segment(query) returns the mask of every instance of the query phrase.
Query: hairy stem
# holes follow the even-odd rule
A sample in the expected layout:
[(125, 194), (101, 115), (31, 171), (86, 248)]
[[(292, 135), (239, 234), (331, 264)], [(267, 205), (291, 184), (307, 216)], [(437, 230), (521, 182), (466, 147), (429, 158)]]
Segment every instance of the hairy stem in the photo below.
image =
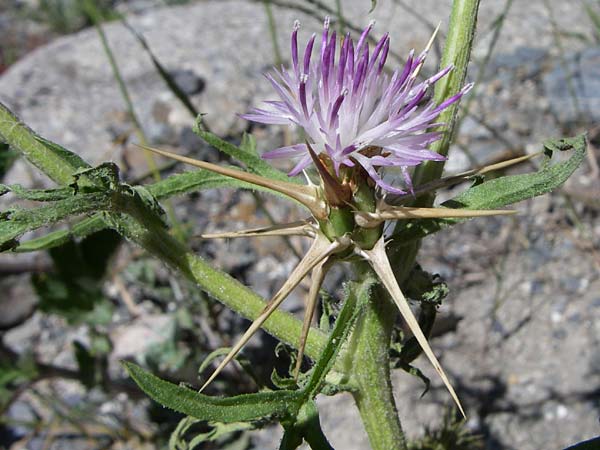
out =
[[(455, 94), (464, 86), (477, 22), (477, 16), (479, 5), (479, 0), (454, 0), (450, 20), (448, 32), (440, 66), (444, 67), (453, 64), (455, 68), (450, 74), (437, 82), (435, 86), (434, 101), (438, 104)], [(453, 137), (457, 114), (459, 107), (459, 101), (444, 110), (437, 121), (447, 124), (443, 137), (432, 145), (432, 150), (446, 156)], [(429, 161), (419, 166), (415, 172), (412, 182), (417, 186), (431, 181), (440, 178), (445, 163)], [(434, 202), (432, 196), (430, 202)]]
[[(142, 247), (185, 276), (226, 306), (251, 320), (256, 319), (266, 304), (262, 298), (230, 276), (212, 267), (205, 261), (168, 233), (156, 218), (138, 204), (128, 203), (127, 199), (118, 197), (122, 202), (117, 206), (120, 213), (114, 212), (104, 213), (93, 226), (99, 229), (103, 223), (107, 223), (129, 239)], [(89, 168), (88, 164), (76, 155), (65, 149), (55, 148), (51, 149), (0, 102), (0, 140), (8, 144), (59, 185), (68, 185), (73, 182), (73, 174), (83, 168)], [(289, 314), (276, 311), (265, 324), (264, 329), (280, 340), (296, 348), (302, 329), (302, 322)], [(313, 359), (318, 359), (327, 340), (324, 332), (314, 329), (309, 334), (306, 346), (306, 355)], [(93, 183), (83, 175), (78, 179), (82, 183)]]
[[(390, 375), (390, 367), (389, 350), (391, 335), (397, 311), (385, 292), (379, 287), (373, 290), (373, 294), (356, 326), (351, 343), (352, 363), (351, 381), (358, 387), (353, 396), (373, 450), (406, 449), (406, 443), (395, 403)], [(361, 279), (374, 276), (369, 267), (361, 263), (358, 268)]]

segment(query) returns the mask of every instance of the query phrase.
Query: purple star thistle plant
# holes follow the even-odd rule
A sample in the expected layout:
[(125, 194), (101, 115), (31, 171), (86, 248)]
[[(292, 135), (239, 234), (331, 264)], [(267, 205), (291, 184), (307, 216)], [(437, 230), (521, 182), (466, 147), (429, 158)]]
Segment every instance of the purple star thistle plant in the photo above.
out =
[[(191, 443), (223, 435), (221, 431), (247, 430), (278, 420), (285, 429), (280, 449), (293, 450), (304, 442), (312, 448), (332, 449), (320, 427), (316, 396), (348, 392), (353, 398), (373, 450), (408, 450), (396, 406), (390, 370), (395, 367), (409, 368), (421, 353), (428, 359), (462, 415), (467, 416), (458, 396), (428, 340), (442, 297), (436, 277), (420, 268), (416, 261), (422, 238), (468, 218), (513, 214), (517, 211), (497, 209), (548, 192), (562, 185), (584, 160), (587, 150), (585, 135), (547, 141), (542, 151), (441, 178), (443, 163), (419, 166), (413, 189), (409, 169), (427, 161), (443, 161), (448, 150), (460, 98), (472, 87), (464, 84), (475, 32), (479, 0), (454, 0), (441, 64), (444, 68), (424, 82), (417, 79), (435, 35), (418, 57), (411, 52), (404, 67), (389, 74), (383, 71), (391, 43), (387, 34), (370, 50), (367, 42), (372, 24), (365, 29), (356, 44), (346, 35), (337, 51), (337, 38), (326, 19), (318, 62), (312, 54), (316, 37), (312, 36), (300, 61), (297, 43), (298, 22), (292, 33), (292, 65), (267, 76), (281, 98), (243, 116), (250, 120), (272, 124), (295, 124), (303, 129), (307, 142), (266, 152), (264, 158), (291, 158), (297, 161), (290, 175), (298, 174), (314, 162), (320, 183), (294, 181), (256, 156), (254, 138), (245, 135), (240, 148), (204, 129), (198, 116), (195, 132), (208, 143), (241, 164), (224, 166), (145, 146), (145, 150), (200, 168), (195, 172), (174, 175), (145, 187), (120, 183), (118, 169), (112, 162), (93, 167), (76, 154), (38, 136), (0, 103), (0, 140), (46, 174), (60, 187), (41, 192), (16, 185), (0, 185), (0, 195), (10, 192), (26, 200), (40, 200), (46, 203), (34, 211), (19, 207), (0, 212), (0, 251), (26, 251), (50, 249), (65, 242), (62, 230), (23, 242), (22, 235), (70, 217), (82, 218), (67, 237), (83, 238), (107, 227), (140, 246), (227, 307), (252, 321), (197, 391), (161, 379), (126, 361), (124, 365), (135, 382), (156, 402), (186, 415), (169, 440), (184, 445), (200, 420), (216, 431), (195, 436)], [(202, 239), (292, 236), (311, 242), (306, 251), (271, 298), (264, 299), (230, 275), (212, 266), (193, 249), (173, 235), (157, 201), (179, 194), (211, 188), (236, 188), (260, 190), (295, 202), (307, 210), (303, 220), (250, 229), (200, 234)], [(255, 392), (223, 398), (202, 393), (261, 328), (297, 351), (288, 375), (273, 376), (267, 387)], [(325, 307), (318, 327), (311, 326), (328, 272), (342, 262), (352, 274), (334, 308)], [(310, 279), (303, 320), (277, 310), (303, 281)], [(485, 179), (484, 175), (540, 156), (545, 160), (538, 171)], [(384, 167), (397, 167), (403, 172), (406, 195), (391, 199), (384, 194), (405, 191), (382, 181)], [(434, 208), (436, 191), (475, 179), (480, 181)], [(399, 336), (397, 316), (401, 317), (411, 335)], [(567, 152), (572, 156), (551, 164), (551, 154)], [(222, 350), (209, 354), (201, 367), (207, 367)], [(428, 99), (431, 85), (435, 85), (434, 100)], [(427, 147), (436, 140), (438, 154)], [(410, 300), (421, 308), (416, 316)]]
[[(446, 67), (426, 80), (418, 82), (417, 77), (428, 53), (428, 48), (416, 57), (411, 50), (404, 68), (395, 70), (390, 76), (384, 70), (391, 40), (386, 32), (370, 54), (368, 40), (373, 22), (366, 27), (355, 46), (349, 34), (344, 37), (336, 62), (337, 31), (330, 32), (328, 18), (324, 22), (319, 59), (315, 64), (312, 58), (315, 34), (308, 42), (300, 65), (297, 40), (299, 22), (295, 21), (291, 39), (292, 69), (275, 70), (278, 79), (270, 74), (265, 74), (280, 97), (280, 101), (268, 101), (265, 108), (256, 108), (240, 116), (248, 120), (268, 124), (295, 124), (303, 129), (312, 148), (329, 159), (336, 175), (340, 176), (340, 168), (360, 165), (377, 186), (392, 194), (406, 194), (404, 190), (386, 183), (378, 171), (382, 167), (400, 167), (408, 191), (413, 191), (409, 168), (428, 160), (443, 161), (445, 157), (426, 148), (441, 137), (443, 132), (428, 130), (444, 124), (434, 122), (443, 110), (457, 101), (472, 88), (472, 84), (467, 85), (456, 94), (438, 105), (426, 98), (431, 86), (451, 71), (453, 66)], [(265, 152), (262, 156), (266, 159), (287, 158), (300, 159), (288, 175), (295, 176), (313, 163), (306, 144), (296, 144)]]

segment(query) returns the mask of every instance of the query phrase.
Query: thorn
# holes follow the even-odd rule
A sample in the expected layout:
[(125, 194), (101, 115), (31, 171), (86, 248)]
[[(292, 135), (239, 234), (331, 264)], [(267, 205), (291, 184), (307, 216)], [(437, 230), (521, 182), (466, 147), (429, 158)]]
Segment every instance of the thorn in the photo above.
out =
[(355, 218), (357, 225), (366, 228), (372, 228), (377, 226), (387, 220), (402, 220), (432, 218), (468, 218), (503, 215), (515, 215), (518, 211), (512, 210), (479, 210), (457, 209), (446, 208), (442, 207), (438, 208), (424, 208), (414, 207), (392, 206), (387, 205), (387, 209), (375, 213), (359, 212), (355, 213)]
[(208, 233), (197, 236), (204, 239), (237, 238), (246, 237), (289, 236), (298, 236), (315, 237), (315, 229), (311, 221), (306, 220), (289, 223), (250, 229), (216, 233)]
[(283, 285), (275, 295), (269, 302), (236, 344), (230, 351), (204, 384), (198, 392), (202, 392), (216, 377), (223, 369), (237, 354), (262, 325), (287, 297), (291, 291), (295, 288), (310, 271), (330, 255), (345, 248), (347, 243), (338, 241), (330, 242), (323, 234), (318, 234), (304, 257), (297, 265)]
[(411, 76), (411, 79), (416, 79), (420, 72), (424, 64), (426, 56), (430, 50), (433, 44), (441, 26), (442, 22), (440, 21), (435, 29), (432, 34), (422, 53), (423, 57), (419, 64), (415, 69)]
[(138, 147), (175, 160), (242, 181), (278, 192), (295, 200), (307, 207), (315, 217), (324, 218), (327, 216), (327, 210), (322, 201), (318, 198), (316, 189), (309, 186), (304, 186), (287, 182), (274, 180), (254, 174), (231, 168), (219, 166), (214, 164), (143, 145), (136, 145)]
[[(540, 151), (532, 154), (510, 159), (478, 168), (472, 169), (453, 175), (448, 176), (420, 186), (414, 189), (415, 196), (418, 196), (423, 194), (429, 192), (467, 180), (473, 176), (482, 175), (487, 173), (505, 168), (524, 162), (544, 154), (544, 152)], [(408, 198), (413, 199), (414, 197), (411, 193), (404, 195), (397, 195), (391, 196), (393, 204)]]
[(449, 392), (452, 398), (465, 418), (466, 418), (464, 410), (456, 393), (446, 375), (437, 358), (433, 352), (398, 284), (386, 254), (383, 236), (371, 250), (361, 250), (360, 253), (366, 255), (368, 261), (398, 308), (402, 316), (433, 366), (438, 373)]
[(329, 267), (327, 259), (322, 262), (313, 269), (310, 289), (308, 295), (302, 330), (298, 347), (298, 351), (296, 363), (294, 370), (294, 379), (297, 381), (299, 375), (304, 353), (307, 338), (319, 295), (319, 291)]

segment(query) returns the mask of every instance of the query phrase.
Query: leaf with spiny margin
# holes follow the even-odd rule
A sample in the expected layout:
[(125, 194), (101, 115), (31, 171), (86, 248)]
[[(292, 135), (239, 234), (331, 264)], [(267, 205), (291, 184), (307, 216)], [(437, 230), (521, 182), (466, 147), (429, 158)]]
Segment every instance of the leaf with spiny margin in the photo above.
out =
[[(574, 137), (550, 140), (544, 143), (545, 150), (548, 158), (537, 172), (500, 177), (475, 185), (456, 197), (443, 203), (441, 206), (458, 209), (496, 209), (541, 195), (548, 193), (562, 185), (574, 172), (579, 166), (585, 157), (587, 147), (585, 134)], [(401, 245), (433, 233), (462, 221), (461, 219), (422, 219), (408, 222), (406, 226), (393, 236), (394, 241)], [(550, 165), (550, 157), (554, 154), (561, 152), (573, 152), (567, 160)]]
[(301, 394), (297, 391), (281, 391), (261, 392), (253, 394), (244, 394), (232, 397), (221, 398), (204, 395), (185, 387), (168, 382), (159, 378), (130, 362), (123, 362), (124, 366), (132, 378), (145, 393), (161, 405), (176, 411), (202, 420), (226, 423), (255, 421), (268, 417), (275, 417), (279, 418), (294, 417), (300, 407)]
[(244, 147), (238, 147), (210, 132), (202, 129), (201, 120), (200, 115), (193, 128), (193, 131), (209, 144), (236, 160), (244, 164), (250, 172), (275, 180), (291, 182), (299, 182), (296, 178), (290, 177), (282, 171), (277, 170), (257, 155), (255, 144), (253, 139), (248, 137), (242, 140)]

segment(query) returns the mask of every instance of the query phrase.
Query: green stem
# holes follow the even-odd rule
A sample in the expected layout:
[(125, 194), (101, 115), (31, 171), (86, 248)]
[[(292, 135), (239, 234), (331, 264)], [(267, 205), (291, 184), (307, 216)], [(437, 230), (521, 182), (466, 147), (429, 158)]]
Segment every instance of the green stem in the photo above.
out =
[[(356, 386), (353, 396), (373, 450), (406, 449), (406, 443), (395, 403), (390, 375), (390, 366), (389, 351), (392, 329), (398, 312), (381, 287), (376, 287), (359, 320), (353, 333), (347, 354), (351, 356), (350, 371), (350, 384)], [(357, 263), (356, 268), (362, 281), (375, 276), (365, 263)]]
[[(100, 223), (90, 218), (83, 229), (99, 227), (108, 222), (122, 234), (159, 258), (174, 269), (181, 271), (184, 275), (222, 303), (250, 320), (254, 320), (264, 308), (266, 304), (262, 298), (230, 276), (212, 267), (169, 234), (155, 218), (139, 205), (128, 203), (126, 199), (117, 198), (121, 202), (118, 206), (119, 211), (126, 214), (109, 213), (97, 218)], [(5, 142), (31, 162), (54, 181), (61, 185), (67, 185), (73, 182), (73, 174), (78, 170), (89, 167), (87, 163), (72, 153), (55, 145), (51, 149), (0, 102), (0, 140)], [(266, 323), (264, 328), (275, 337), (295, 347), (298, 343), (302, 328), (302, 322), (289, 314), (276, 310)], [(305, 352), (311, 358), (317, 361), (326, 343), (328, 337), (322, 332), (313, 328), (309, 334)], [(63, 235), (54, 235), (53, 238), (66, 239)], [(79, 178), (82, 183), (86, 181), (85, 174)]]
[[(440, 65), (444, 67), (453, 64), (455, 68), (450, 74), (437, 82), (435, 86), (434, 101), (438, 104), (457, 93), (464, 85), (476, 27), (479, 4), (479, 0), (454, 0), (450, 20), (447, 37)], [(444, 110), (437, 121), (447, 124), (443, 137), (432, 145), (432, 150), (443, 155), (447, 155), (450, 144), (453, 138), (457, 112), (459, 108), (459, 101)], [(413, 181), (416, 186), (440, 178), (444, 167), (444, 163), (431, 161), (423, 164), (415, 170)], [(433, 203), (433, 197), (429, 197), (429, 203)]]
[[(136, 243), (193, 282), (201, 286), (203, 290), (240, 315), (251, 320), (256, 319), (263, 310), (266, 304), (261, 297), (229, 275), (213, 268), (204, 260), (193, 253), (153, 220), (147, 220), (141, 211), (137, 211), (131, 205), (126, 207), (128, 214), (132, 214), (135, 220), (127, 217), (112, 217), (114, 226), (120, 233)], [(291, 315), (280, 310), (275, 310), (262, 328), (283, 342), (295, 348), (298, 344), (302, 328), (302, 322)], [(307, 337), (305, 354), (315, 361), (319, 358), (326, 343), (327, 338), (324, 333), (313, 328)]]
[[(389, 349), (392, 329), (396, 315), (396, 309), (386, 294), (382, 292), (370, 301), (367, 310), (356, 328), (350, 351), (354, 356), (352, 364), (352, 378), (358, 388), (353, 394), (373, 450), (406, 449), (406, 443), (398, 417), (392, 390), (390, 371)], [(464, 84), (469, 59), (475, 31), (479, 0), (454, 0), (447, 38), (441, 63), (442, 67), (452, 64), (456, 67), (451, 75), (437, 82), (434, 95), (436, 103), (440, 103), (459, 91)], [(399, 283), (403, 282), (413, 266), (420, 246), (420, 242), (414, 242), (407, 245), (390, 245), (388, 251)], [(440, 122), (448, 123), (448, 127), (442, 139), (436, 143), (433, 150), (446, 156), (453, 136), (455, 120), (459, 105), (456, 103), (444, 111), (440, 117)], [(443, 163), (430, 163), (420, 165), (412, 180), (418, 185), (440, 178), (443, 170)], [(360, 275), (365, 276), (371, 271), (367, 268), (358, 267)], [(432, 204), (434, 199), (433, 194), (424, 200), (426, 204)]]

